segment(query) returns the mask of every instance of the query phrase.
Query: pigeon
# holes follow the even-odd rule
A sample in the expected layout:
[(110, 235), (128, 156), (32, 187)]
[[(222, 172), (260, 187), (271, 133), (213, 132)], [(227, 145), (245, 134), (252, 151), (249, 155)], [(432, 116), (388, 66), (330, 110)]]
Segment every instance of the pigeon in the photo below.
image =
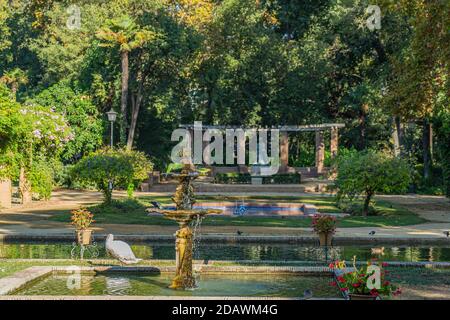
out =
[(303, 297), (304, 295), (304, 299), (311, 299), (313, 297), (313, 293), (311, 289), (306, 289), (305, 291), (304, 289)]
[(106, 245), (105, 243), (106, 250), (110, 255), (117, 259), (123, 264), (135, 264), (143, 260), (136, 258), (131, 248), (126, 242), (114, 240), (113, 234), (109, 234), (106, 239)]
[(162, 209), (162, 205), (158, 202), (156, 201), (152, 201), (150, 202), (155, 208), (160, 209)]
[(450, 231), (448, 230), (447, 230), (442, 233), (448, 238), (450, 235)]
[(369, 235), (372, 236), (376, 234), (376, 231), (373, 230), (369, 232)]
[(243, 232), (239, 230), (238, 229), (236, 233), (238, 234), (236, 235), (240, 235), (239, 236), (243, 234)]

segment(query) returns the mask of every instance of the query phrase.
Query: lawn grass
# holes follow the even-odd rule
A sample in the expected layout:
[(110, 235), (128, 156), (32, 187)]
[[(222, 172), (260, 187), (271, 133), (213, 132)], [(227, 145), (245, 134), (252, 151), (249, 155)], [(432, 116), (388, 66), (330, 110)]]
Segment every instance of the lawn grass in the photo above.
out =
[[(174, 225), (174, 222), (157, 215), (151, 216), (147, 216), (145, 208), (151, 206), (149, 201), (157, 201), (164, 205), (172, 204), (171, 198), (167, 196), (160, 196), (158, 197), (140, 197), (135, 200), (119, 200), (114, 202), (114, 206), (96, 205), (89, 208), (94, 213), (96, 223), (123, 224), (154, 225)], [(414, 213), (385, 201), (377, 201), (375, 208), (381, 213), (377, 216), (371, 216), (367, 217), (353, 216), (338, 219), (338, 227), (344, 228), (351, 227), (371, 227), (402, 226), (419, 224), (427, 221)], [(203, 225), (212, 226), (248, 226), (271, 227), (311, 227), (311, 218), (294, 217), (234, 216), (209, 216), (203, 221)], [(197, 201), (207, 202), (210, 201), (233, 201), (242, 199), (256, 201), (275, 200), (278, 202), (284, 201), (313, 204), (317, 206), (320, 212), (331, 213), (338, 213), (343, 211), (337, 208), (332, 197), (284, 197), (274, 196), (240, 197), (214, 196), (198, 196)], [(50, 219), (54, 221), (65, 222), (70, 222), (70, 212), (60, 212), (53, 215)]]

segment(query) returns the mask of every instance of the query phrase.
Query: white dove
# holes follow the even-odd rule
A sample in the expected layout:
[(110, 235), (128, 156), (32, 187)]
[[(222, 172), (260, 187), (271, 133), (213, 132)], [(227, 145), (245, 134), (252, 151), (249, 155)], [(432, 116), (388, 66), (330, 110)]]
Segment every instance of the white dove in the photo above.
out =
[(114, 240), (113, 234), (108, 234), (105, 247), (107, 252), (112, 256), (117, 259), (124, 264), (136, 264), (143, 259), (137, 259), (132, 251), (130, 246), (126, 243), (122, 241)]

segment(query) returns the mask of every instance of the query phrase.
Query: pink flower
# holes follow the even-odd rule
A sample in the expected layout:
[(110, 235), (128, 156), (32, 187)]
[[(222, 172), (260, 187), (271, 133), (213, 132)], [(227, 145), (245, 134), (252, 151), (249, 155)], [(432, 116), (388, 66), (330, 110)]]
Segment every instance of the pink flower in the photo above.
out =
[(400, 295), (402, 292), (400, 288), (396, 288), (398, 289), (392, 294), (395, 296)]

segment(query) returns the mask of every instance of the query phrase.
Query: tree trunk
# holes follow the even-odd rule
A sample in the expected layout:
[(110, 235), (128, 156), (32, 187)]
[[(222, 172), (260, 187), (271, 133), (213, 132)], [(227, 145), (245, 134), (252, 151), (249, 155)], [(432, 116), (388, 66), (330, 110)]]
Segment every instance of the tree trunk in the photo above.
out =
[(366, 137), (367, 115), (369, 111), (369, 107), (367, 104), (363, 104), (361, 107), (360, 114), (360, 120), (359, 118), (360, 126), (360, 150), (362, 150), (366, 149)]
[(126, 140), (126, 130), (128, 125), (127, 116), (127, 102), (128, 96), (129, 74), (129, 55), (128, 51), (124, 50), (121, 53), (122, 75), (121, 80), (121, 106), (120, 108), (121, 112), (120, 135), (120, 139), (123, 144)]
[(126, 148), (128, 149), (126, 150), (131, 150), (133, 145), (134, 138), (139, 111), (140, 107), (142, 103), (142, 95), (141, 84), (140, 87), (134, 99), (132, 99), (132, 107), (131, 124), (130, 129), (128, 135), (127, 144)]
[(362, 216), (363, 215), (365, 217), (369, 216), (368, 215), (370, 202), (373, 194), (370, 192), (366, 192), (366, 197), (364, 201), (363, 208)]
[(431, 169), (432, 165), (431, 150), (432, 139), (431, 132), (431, 125), (428, 119), (423, 120), (423, 134), (422, 138), (423, 146), (423, 162), (424, 172), (423, 170), (424, 179), (427, 180), (431, 178)]
[(402, 134), (401, 129), (400, 118), (398, 117), (394, 117), (393, 120), (393, 130), (392, 134), (394, 145), (394, 153), (396, 157), (400, 157), (402, 152), (401, 150), (402, 142)]
[(31, 184), (28, 180), (26, 176), (25, 168), (23, 166), (20, 168), (19, 183), (19, 192), (21, 196), (22, 202), (22, 204), (27, 204), (33, 201), (32, 200)]

